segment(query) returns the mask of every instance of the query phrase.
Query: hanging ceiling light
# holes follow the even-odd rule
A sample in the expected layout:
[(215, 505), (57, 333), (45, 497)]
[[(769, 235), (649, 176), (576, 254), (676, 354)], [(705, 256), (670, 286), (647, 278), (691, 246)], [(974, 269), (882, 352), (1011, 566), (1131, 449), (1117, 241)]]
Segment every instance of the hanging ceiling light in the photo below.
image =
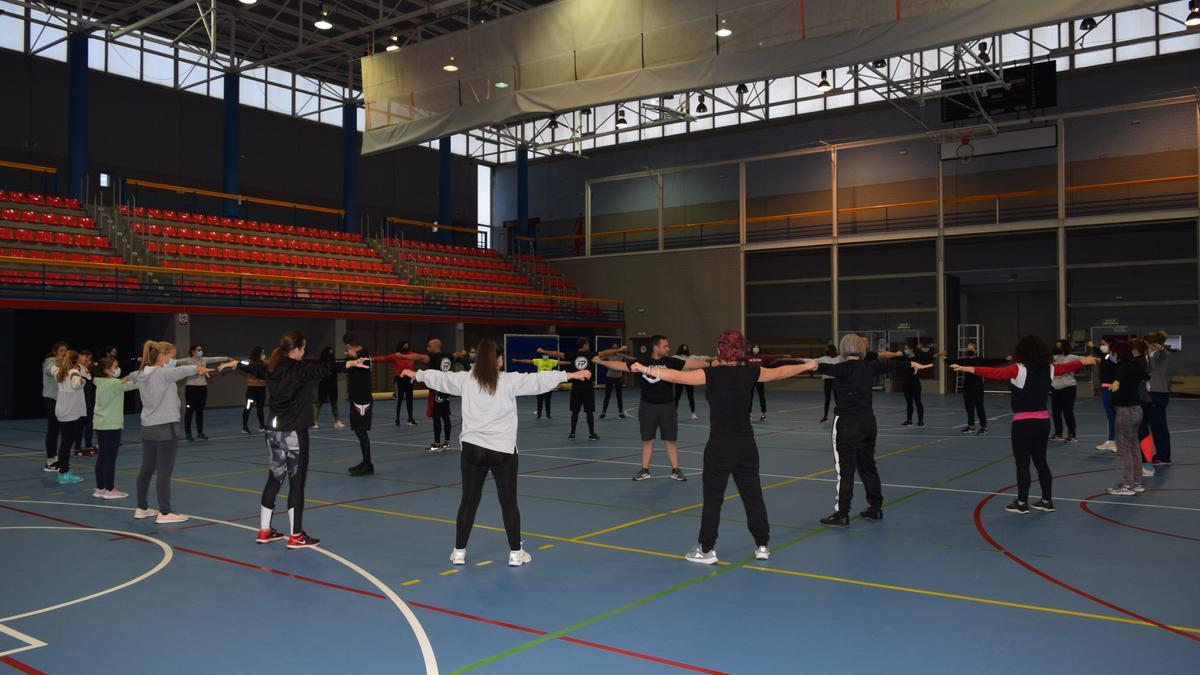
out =
[(702, 93), (699, 97), (699, 101), (696, 110), (697, 113), (703, 114), (708, 112), (708, 109), (705, 103), (705, 97)]
[(830, 91), (832, 87), (827, 77), (827, 72), (823, 70), (821, 73), (820, 79), (817, 85), (818, 90), (822, 92), (822, 93)]
[(1188, 4), (1189, 12), (1184, 22), (1186, 26), (1191, 27), (1200, 26), (1200, 0), (1190, 0)]
[(626, 126), (628, 123), (626, 119), (625, 114), (623, 109), (619, 109), (616, 117), (615, 126), (619, 128)]
[(1088, 32), (1095, 29), (1097, 26), (1096, 20), (1092, 17), (1086, 17), (1080, 21), (1079, 26), (1079, 30), (1082, 32)]
[(247, 5), (251, 5), (255, 4), (258, 0), (240, 0), (241, 4)]
[(498, 89), (507, 89), (510, 85), (506, 82), (502, 80), (494, 82), (493, 86)]
[(553, 130), (559, 128), (559, 123), (556, 116), (551, 116), (549, 122), (548, 127)]
[(395, 44), (388, 44), (385, 51), (390, 52), (397, 51), (400, 49), (399, 45)]
[(743, 83), (737, 85), (736, 90), (737, 95), (745, 95), (749, 92), (747, 86)]
[(330, 13), (325, 4), (321, 3), (318, 17), (314, 23), (314, 27), (320, 30), (328, 30), (334, 26), (329, 20)]
[(717, 37), (722, 38), (728, 37), (732, 35), (732, 31), (727, 25), (726, 20), (722, 19), (719, 22), (718, 26), (714, 33)]
[(883, 69), (887, 67), (887, 59), (875, 59), (871, 64), (872, 67), (876, 69)]
[(452, 56), (450, 56), (448, 62), (441, 68), (447, 72), (457, 72), (459, 69), (458, 65), (455, 62), (455, 58)]
[(978, 59), (981, 63), (986, 64), (990, 62), (990, 57), (987, 50), (988, 46), (987, 42), (980, 42), (978, 46)]

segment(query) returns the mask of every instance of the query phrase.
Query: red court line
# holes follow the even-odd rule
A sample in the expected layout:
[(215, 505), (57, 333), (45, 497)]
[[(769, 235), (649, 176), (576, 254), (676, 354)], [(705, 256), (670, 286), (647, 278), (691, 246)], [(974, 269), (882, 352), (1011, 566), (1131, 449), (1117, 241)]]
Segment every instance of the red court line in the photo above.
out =
[[(245, 568), (261, 571), (329, 588), (385, 600), (386, 596), (375, 592), (313, 578), (248, 562), (238, 560), (181, 546), (173, 545), (174, 550)], [(728, 675), (722, 671), (718, 671), (598, 643), (562, 636), (558, 640), (580, 645), (691, 671), (713, 675)], [(544, 631), (414, 601), (406, 601), (409, 605), (427, 610), (535, 635), (546, 635)], [(62, 523), (92, 529), (90, 525), (1, 504), (0, 508)], [(122, 538), (149, 543), (141, 539), (126, 536)]]
[(4, 657), (0, 657), (0, 662), (4, 663), (19, 671), (20, 671), (29, 675), (47, 675), (44, 671), (39, 670), (28, 665), (11, 657), (6, 656)]
[[(1090, 501), (1102, 496), (1107, 493), (1099, 493), (1086, 498), (1080, 502), (1080, 507), (1088, 514), (1105, 521), (1116, 525), (1148, 533), (1191, 541), (1200, 542), (1200, 538), (1172, 533), (1138, 526), (1128, 523), (1106, 516), (1100, 514), (1092, 510), (1089, 505)], [(1148, 492), (1159, 491), (1156, 489), (1150, 489)]]
[[(1179, 630), (1102, 599), (1067, 583), (1045, 572), (1021, 558), (1004, 547), (989, 534), (982, 521), (981, 514), (983, 509), (993, 498), (1014, 488), (1016, 484), (1005, 487), (983, 498), (976, 506), (973, 518), (976, 529), (987, 542), (1014, 562), (1040, 577), (1071, 592), (1103, 606), (1145, 623), (1195, 641), (1200, 642), (1200, 637)], [(1101, 472), (1109, 472), (1111, 468), (1071, 473), (1054, 477), (1061, 478)]]

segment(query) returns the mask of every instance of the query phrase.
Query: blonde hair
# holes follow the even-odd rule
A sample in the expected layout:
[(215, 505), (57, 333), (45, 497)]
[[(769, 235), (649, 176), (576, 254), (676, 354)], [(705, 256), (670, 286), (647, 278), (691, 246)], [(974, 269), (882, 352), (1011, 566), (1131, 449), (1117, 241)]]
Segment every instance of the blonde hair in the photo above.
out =
[(161, 354), (175, 352), (177, 348), (172, 343), (164, 341), (147, 340), (143, 346), (142, 356), (139, 367), (143, 368), (154, 365)]
[(58, 370), (56, 374), (57, 381), (61, 383), (66, 379), (70, 370), (77, 368), (78, 358), (78, 353), (74, 351), (68, 350), (58, 364)]

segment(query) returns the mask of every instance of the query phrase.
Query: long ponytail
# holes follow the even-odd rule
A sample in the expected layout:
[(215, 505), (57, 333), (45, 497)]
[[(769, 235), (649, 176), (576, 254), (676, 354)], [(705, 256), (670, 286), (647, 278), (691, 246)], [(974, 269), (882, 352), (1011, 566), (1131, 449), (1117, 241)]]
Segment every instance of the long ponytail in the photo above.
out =
[(142, 369), (155, 364), (161, 354), (175, 351), (175, 346), (171, 343), (163, 341), (148, 340), (143, 343), (142, 357), (139, 364), (139, 368)]
[(471, 370), (471, 374), (481, 387), (491, 395), (495, 394), (499, 378), (499, 370), (497, 362), (499, 352), (497, 343), (493, 339), (485, 338), (478, 343), (476, 360)]
[(277, 366), (282, 359), (287, 357), (288, 353), (294, 349), (304, 348), (306, 344), (306, 339), (303, 335), (297, 331), (289, 331), (282, 336), (279, 344), (273, 351), (270, 357), (267, 367), (267, 372), (274, 372)]
[(69, 371), (77, 367), (78, 354), (74, 351), (68, 350), (59, 363), (56, 378), (60, 383), (66, 380)]

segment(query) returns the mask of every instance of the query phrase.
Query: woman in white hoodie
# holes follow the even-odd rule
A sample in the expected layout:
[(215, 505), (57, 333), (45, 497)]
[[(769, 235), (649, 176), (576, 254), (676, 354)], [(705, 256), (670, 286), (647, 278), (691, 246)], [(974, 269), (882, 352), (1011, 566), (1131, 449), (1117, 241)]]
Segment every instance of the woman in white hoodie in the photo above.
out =
[(51, 373), (55, 379), (57, 391), (54, 413), (59, 429), (59, 440), (57, 454), (57, 483), (62, 484), (74, 484), (82, 482), (83, 478), (70, 471), (71, 449), (81, 435), (86, 414), (86, 403), (84, 391), (85, 377), (78, 363), (78, 354), (73, 351), (67, 351), (51, 369)]
[(57, 459), (59, 431), (59, 425), (55, 411), (58, 392), (58, 384), (52, 370), (58, 362), (68, 351), (68, 343), (60, 341), (55, 343), (44, 359), (42, 367), (43, 383), (42, 395), (44, 411), (47, 419), (47, 426), (45, 438), (46, 463), (45, 472), (58, 472)]
[(475, 365), (470, 371), (444, 372), (439, 369), (405, 370), (402, 375), (427, 385), (430, 389), (461, 398), (462, 425), (460, 435), (462, 450), (460, 463), (463, 491), (457, 518), (456, 544), (449, 560), (457, 566), (466, 563), (466, 548), (488, 472), (495, 480), (510, 551), (508, 565), (515, 567), (528, 563), (533, 558), (523, 550), (520, 532), (520, 516), (516, 498), (518, 463), (516, 442), (518, 419), (515, 397), (540, 394), (551, 391), (567, 380), (585, 380), (591, 377), (590, 369), (581, 369), (573, 373), (554, 370), (535, 373), (501, 373), (503, 358), (494, 340), (484, 339), (479, 343)]

